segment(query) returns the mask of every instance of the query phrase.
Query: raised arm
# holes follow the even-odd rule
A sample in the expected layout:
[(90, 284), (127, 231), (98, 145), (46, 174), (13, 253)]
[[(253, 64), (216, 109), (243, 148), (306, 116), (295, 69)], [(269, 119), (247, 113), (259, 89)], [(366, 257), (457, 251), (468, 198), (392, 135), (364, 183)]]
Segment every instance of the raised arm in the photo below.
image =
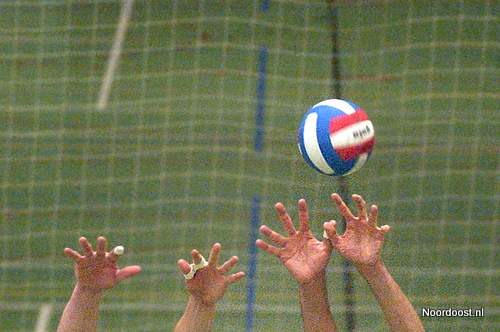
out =
[(57, 331), (60, 332), (91, 332), (97, 330), (97, 325), (99, 306), (102, 293), (105, 289), (111, 289), (118, 283), (123, 280), (138, 274), (142, 269), (138, 266), (129, 266), (119, 270), (116, 264), (119, 257), (123, 252), (123, 247), (118, 247), (110, 252), (106, 252), (107, 242), (104, 237), (98, 237), (96, 251), (93, 250), (91, 245), (86, 238), (81, 237), (79, 241), (85, 255), (83, 255), (72, 249), (66, 247), (63, 252), (75, 262), (75, 275), (77, 281), (70, 299), (63, 312)]
[(256, 245), (261, 249), (279, 258), (283, 264), (298, 283), (299, 291), (299, 297), (304, 325), (304, 330), (308, 332), (324, 332), (337, 331), (329, 306), (325, 272), (331, 253), (332, 248), (328, 240), (322, 241), (317, 240), (309, 228), (306, 200), (302, 199), (298, 202), (300, 226), (298, 232), (295, 228), (291, 219), (282, 203), (277, 203), (275, 207), (284, 228), (289, 236), (283, 236), (264, 225), (260, 227), (260, 232), (271, 240), (277, 247), (268, 244), (261, 240), (257, 240)]
[(335, 220), (324, 224), (324, 229), (334, 248), (345, 258), (354, 264), (362, 276), (366, 279), (382, 310), (391, 331), (420, 331), (424, 331), (423, 325), (418, 315), (410, 302), (393, 278), (385, 266), (380, 255), (384, 240), (384, 236), (391, 228), (387, 225), (378, 228), (377, 221), (378, 210), (376, 205), (372, 205), (368, 216), (365, 202), (361, 196), (353, 195), (352, 197), (358, 208), (358, 217), (354, 216), (338, 194), (332, 194), (332, 198), (347, 222), (346, 231), (340, 236), (336, 234)]
[[(244, 272), (239, 272), (229, 275), (226, 274), (238, 263), (238, 256), (233, 256), (221, 266), (217, 266), (218, 259), (221, 248), (220, 243), (215, 243), (212, 247), (208, 261), (205, 266), (195, 272), (193, 277), (188, 276), (186, 280), (186, 287), (190, 295), (185, 311), (175, 328), (174, 332), (206, 332), (211, 330), (216, 312), (216, 304), (223, 296), (228, 286), (244, 277)], [(178, 267), (184, 275), (188, 275), (191, 271), (192, 267), (186, 260), (182, 259), (178, 261)], [(204, 265), (204, 259), (200, 253), (194, 248), (191, 253), (194, 265)]]

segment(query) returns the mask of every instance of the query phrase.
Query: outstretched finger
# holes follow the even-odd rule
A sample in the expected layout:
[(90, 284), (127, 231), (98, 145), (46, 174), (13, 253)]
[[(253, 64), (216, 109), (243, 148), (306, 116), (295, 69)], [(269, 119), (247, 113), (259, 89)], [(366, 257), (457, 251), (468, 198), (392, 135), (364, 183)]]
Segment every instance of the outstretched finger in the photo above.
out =
[(202, 261), (202, 257), (198, 250), (194, 249), (191, 251), (191, 255), (193, 259), (194, 264), (198, 264)]
[(238, 272), (236, 273), (231, 275), (227, 277), (227, 282), (230, 284), (234, 283), (242, 279), (245, 275), (245, 273), (243, 272)]
[(358, 211), (358, 217), (361, 219), (359, 220), (365, 221), (368, 219), (366, 207), (366, 203), (365, 200), (359, 195), (355, 194), (353, 195), (352, 196), (352, 200), (353, 199), (357, 207)]
[(89, 242), (85, 237), (81, 237), (79, 240), (80, 245), (84, 251), (86, 256), (88, 257), (92, 257), (94, 253), (93, 250), (92, 246)]
[(331, 194), (331, 198), (336, 204), (339, 210), (342, 215), (347, 221), (353, 220), (357, 219), (356, 218), (352, 213), (340, 196), (336, 193)]
[(306, 232), (309, 230), (308, 217), (308, 213), (307, 204), (305, 200), (306, 199), (299, 199), (298, 204), (299, 216), (300, 226), (299, 230), (302, 232)]
[(378, 211), (378, 207), (376, 205), (372, 205), (370, 209), (370, 214), (368, 220), (368, 224), (374, 226), (378, 225), (377, 224)]
[(238, 258), (237, 256), (232, 256), (230, 259), (225, 262), (224, 263), (219, 269), (219, 271), (223, 273), (227, 273), (229, 271), (237, 264), (239, 259)]
[(106, 253), (107, 245), (107, 239), (101, 236), (97, 238), (96, 251), (96, 257), (99, 259), (104, 259)]
[(260, 230), (260, 232), (271, 240), (275, 243), (281, 246), (284, 246), (286, 242), (286, 240), (283, 236), (276, 232), (272, 230), (272, 229), (265, 225), (262, 225), (259, 230)]
[(275, 210), (276, 210), (281, 221), (283, 225), (283, 226), (290, 236), (292, 236), (296, 234), (296, 230), (289, 215), (286, 210), (283, 204), (279, 202), (275, 204)]
[(125, 279), (127, 279), (136, 275), (140, 273), (141, 271), (141, 267), (137, 265), (133, 265), (135, 266), (128, 266), (118, 270), (116, 274), (116, 278), (117, 282), (119, 282)]
[(338, 242), (338, 236), (336, 232), (336, 221), (332, 220), (328, 222), (326, 222), (323, 224), (324, 230), (328, 238), (331, 242), (331, 243), (334, 247)]
[(177, 263), (179, 269), (183, 274), (187, 274), (191, 271), (191, 267), (189, 263), (185, 260), (184, 259), (180, 259)]
[(219, 255), (221, 248), (221, 244), (219, 243), (215, 243), (212, 247), (209, 258), (208, 263), (209, 266), (216, 267)]
[(271, 245), (270, 245), (263, 241), (259, 239), (257, 240), (256, 241), (256, 246), (262, 250), (263, 250), (272, 255), (279, 257), (280, 254), (280, 250), (277, 248)]
[(64, 251), (65, 255), (70, 258), (74, 260), (77, 263), (83, 259), (84, 259), (84, 256), (81, 255), (76, 251), (70, 248), (65, 248)]

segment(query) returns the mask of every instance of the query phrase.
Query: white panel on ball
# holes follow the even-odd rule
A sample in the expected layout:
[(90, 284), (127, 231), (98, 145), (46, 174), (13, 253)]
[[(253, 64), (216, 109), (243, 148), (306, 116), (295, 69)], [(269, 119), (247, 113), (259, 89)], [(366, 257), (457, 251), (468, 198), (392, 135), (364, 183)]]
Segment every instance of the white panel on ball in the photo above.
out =
[[(330, 140), (334, 148), (342, 148), (362, 144), (372, 139), (374, 135), (374, 128), (372, 123), (369, 119), (343, 128), (337, 131), (330, 135)], [(354, 135), (357, 131), (358, 135)], [(369, 128), (369, 130), (365, 129)]]
[(323, 172), (330, 175), (334, 174), (334, 170), (328, 165), (321, 152), (318, 141), (317, 136), (317, 123), (318, 113), (310, 113), (307, 117), (304, 124), (304, 129), (303, 133), (304, 139), (304, 144), (306, 152), (309, 158), (314, 165)]

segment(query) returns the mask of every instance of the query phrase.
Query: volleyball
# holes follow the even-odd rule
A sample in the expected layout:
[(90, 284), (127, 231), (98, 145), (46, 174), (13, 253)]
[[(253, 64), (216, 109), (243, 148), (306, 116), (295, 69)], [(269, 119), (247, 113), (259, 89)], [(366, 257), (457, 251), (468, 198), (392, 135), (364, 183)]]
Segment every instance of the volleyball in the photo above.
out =
[(352, 102), (339, 99), (329, 99), (316, 104), (305, 113), (299, 127), (297, 137), (300, 153), (308, 165), (323, 174), (334, 176), (343, 176), (351, 174), (363, 167), (369, 158), (375, 143), (375, 133), (373, 125), (364, 110)]

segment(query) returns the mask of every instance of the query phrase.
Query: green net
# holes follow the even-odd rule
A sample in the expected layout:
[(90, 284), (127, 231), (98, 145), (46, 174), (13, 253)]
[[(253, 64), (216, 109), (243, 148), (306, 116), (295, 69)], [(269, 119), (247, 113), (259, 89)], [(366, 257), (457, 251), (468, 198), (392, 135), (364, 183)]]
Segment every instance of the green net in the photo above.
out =
[[(64, 246), (76, 247), (79, 236), (107, 235), (112, 245), (123, 244), (127, 251), (120, 263), (143, 265), (143, 275), (122, 284), (105, 296), (99, 325), (102, 331), (170, 331), (182, 312), (187, 297), (175, 263), (196, 247), (206, 254), (213, 241), (222, 243), (222, 258), (239, 255), (239, 269), (247, 270), (252, 197), (261, 196), (261, 220), (275, 229), (281, 229), (272, 208), (279, 199), (295, 214), (295, 201), (302, 196), (309, 200), (315, 234), (320, 235), (322, 222), (339, 217), (327, 196), (338, 189), (337, 181), (314, 172), (301, 159), (295, 141), (296, 128), (303, 113), (316, 102), (332, 97), (331, 60), (332, 7), (325, 1), (278, 0), (262, 1), (134, 1), (127, 18), (124, 1), (0, 1), (0, 258), (0, 329), (8, 331), (32, 331), (47, 310), (49, 329), (53, 331), (74, 283), (71, 263), (62, 256)], [(342, 94), (365, 108), (378, 132), (374, 153), (364, 169), (349, 177), (351, 191), (363, 194), (368, 201), (380, 204), (380, 221), (394, 227), (384, 249), (385, 262), (420, 314), (422, 307), (485, 308), (484, 318), (425, 318), (428, 330), (494, 330), (499, 328), (498, 208), (500, 204), (498, 150), (500, 117), (498, 111), (498, 3), (491, 1), (341, 1), (337, 2)], [(278, 261), (259, 252), (257, 263), (254, 331), (302, 330), (296, 285)], [(245, 331), (246, 280), (230, 289), (220, 304), (215, 331)], [(364, 281), (355, 273), (356, 326), (365, 331), (385, 330), (383, 316)], [(254, 150), (256, 91), (259, 76), (258, 55), (263, 46), (267, 51), (263, 150)], [(340, 328), (344, 323), (342, 260), (334, 253), (328, 275), (331, 308)], [(112, 53), (116, 53), (115, 69), (109, 74), (109, 93), (103, 92)]]

